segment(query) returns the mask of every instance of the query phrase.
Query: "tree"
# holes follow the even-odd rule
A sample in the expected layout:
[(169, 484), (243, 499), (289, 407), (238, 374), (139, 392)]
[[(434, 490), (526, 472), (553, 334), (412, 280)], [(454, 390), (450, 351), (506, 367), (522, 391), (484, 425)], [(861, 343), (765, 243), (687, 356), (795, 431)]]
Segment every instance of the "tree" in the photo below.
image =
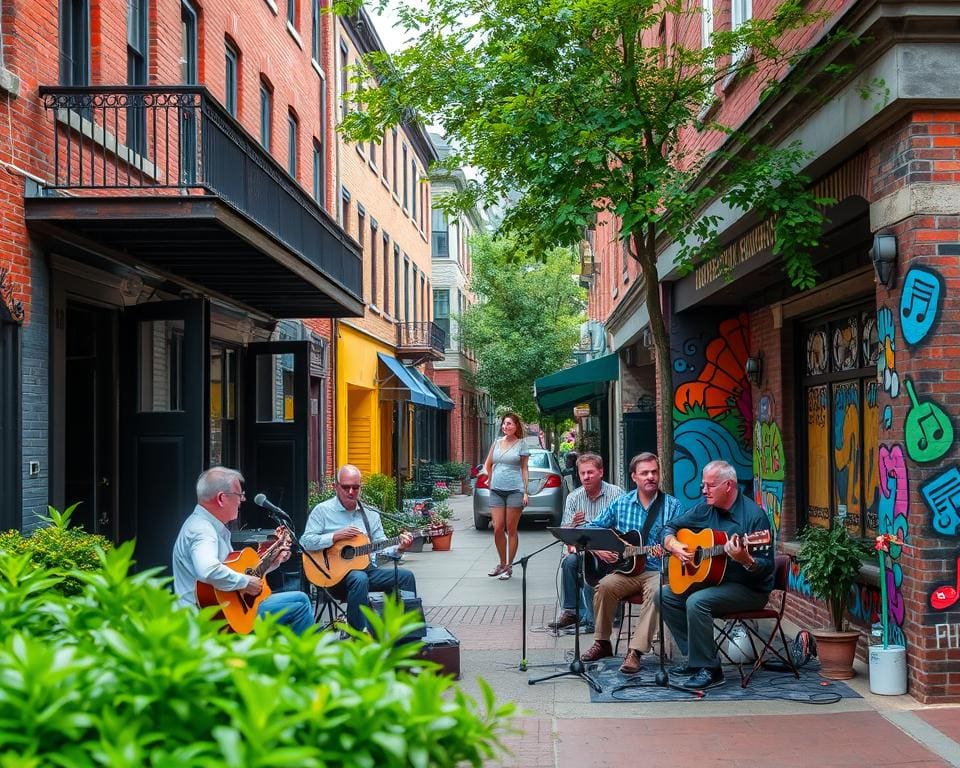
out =
[(495, 402), (517, 412), (524, 421), (535, 421), (538, 415), (531, 388), (535, 379), (564, 367), (571, 359), (571, 352), (579, 337), (579, 327), (583, 320), (584, 292), (571, 277), (576, 261), (570, 248), (551, 248), (542, 260), (532, 262), (518, 258), (514, 240), (507, 238), (493, 240), (489, 235), (479, 235), (472, 240), (473, 268), (469, 287), (478, 300), (459, 317), (459, 337), (464, 345), (474, 351), (478, 360), (477, 383), (488, 391)]
[[(413, 44), (398, 54), (367, 56), (355, 78), (360, 109), (350, 114), (340, 129), (352, 140), (382, 136), (383, 127), (419, 116), (441, 126), (460, 148), (443, 161), (447, 167), (474, 166), (484, 174), (484, 187), (467, 189), (444, 204), (461, 209), (515, 189), (521, 197), (507, 215), (502, 230), (535, 232), (530, 241), (534, 251), (578, 241), (600, 210), (619, 217), (621, 239), (642, 270), (658, 375), (658, 406), (662, 424), (672, 424), (672, 386), (668, 336), (660, 302), (657, 254), (669, 242), (680, 244), (677, 261), (684, 270), (717, 254), (717, 219), (701, 213), (714, 200), (774, 218), (775, 253), (781, 254), (793, 285), (809, 289), (817, 278), (809, 255), (821, 232), (823, 201), (808, 191), (808, 180), (795, 172), (806, 158), (800, 147), (770, 148), (755, 136), (740, 136), (729, 126), (703, 121), (714, 105), (718, 87), (744, 78), (763, 91), (774, 90), (786, 72), (797, 73), (814, 50), (790, 49), (784, 39), (802, 40), (795, 32), (825, 18), (805, 11), (800, 0), (785, 0), (765, 19), (751, 19), (734, 30), (716, 31), (702, 47), (697, 33), (689, 46), (681, 36), (671, 42), (663, 30), (701, 29), (702, 6), (698, 0), (423, 0), (419, 7), (397, 9)], [(724, 148), (714, 154), (689, 149), (696, 135)], [(673, 433), (666, 428), (661, 435), (661, 455), (673, 456)], [(663, 461), (663, 484), (672, 490), (672, 462)], [(352, 12), (357, 7), (343, 2), (337, 12)]]

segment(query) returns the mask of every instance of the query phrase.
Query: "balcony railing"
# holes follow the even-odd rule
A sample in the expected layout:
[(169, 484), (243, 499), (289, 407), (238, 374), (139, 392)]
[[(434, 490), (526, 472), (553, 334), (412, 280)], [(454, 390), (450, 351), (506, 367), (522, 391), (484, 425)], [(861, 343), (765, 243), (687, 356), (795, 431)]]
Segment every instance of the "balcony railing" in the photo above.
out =
[(443, 357), (447, 341), (447, 333), (434, 322), (408, 322), (397, 324), (397, 347), (399, 352), (407, 352), (412, 353), (417, 352), (431, 354), (439, 359)]
[(48, 188), (71, 191), (74, 195), (215, 195), (356, 296), (362, 295), (362, 258), (335, 221), (202, 86), (115, 86), (93, 87), (42, 86), (39, 91), (54, 123), (53, 182)]

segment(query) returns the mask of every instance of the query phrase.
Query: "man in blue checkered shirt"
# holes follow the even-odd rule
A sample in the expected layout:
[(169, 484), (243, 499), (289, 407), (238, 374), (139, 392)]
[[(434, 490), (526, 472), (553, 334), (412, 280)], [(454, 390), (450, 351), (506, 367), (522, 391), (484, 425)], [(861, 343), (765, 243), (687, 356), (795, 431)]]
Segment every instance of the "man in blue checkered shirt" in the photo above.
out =
[[(661, 563), (660, 558), (647, 556), (645, 570), (635, 576), (612, 572), (599, 580), (594, 599), (594, 611), (596, 619), (595, 643), (581, 655), (581, 661), (590, 662), (612, 655), (611, 636), (614, 616), (620, 600), (640, 594), (642, 598), (638, 618), (624, 662), (620, 669), (622, 674), (633, 674), (640, 671), (642, 654), (652, 651), (658, 613), (653, 597), (658, 586)], [(658, 457), (652, 453), (640, 453), (630, 461), (630, 475), (637, 489), (619, 497), (591, 523), (588, 527), (612, 528), (622, 532), (643, 531), (649, 514), (654, 516), (643, 545), (661, 543), (663, 525), (682, 512), (681, 505), (676, 498), (660, 491), (660, 466)], [(618, 559), (614, 552), (592, 552), (593, 556), (610, 564)]]

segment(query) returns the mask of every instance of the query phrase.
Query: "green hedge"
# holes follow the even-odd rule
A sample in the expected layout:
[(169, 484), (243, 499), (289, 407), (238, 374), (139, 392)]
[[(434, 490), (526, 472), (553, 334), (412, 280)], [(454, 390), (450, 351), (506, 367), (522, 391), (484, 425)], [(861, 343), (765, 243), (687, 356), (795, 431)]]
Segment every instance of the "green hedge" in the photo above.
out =
[[(382, 619), (370, 615), (378, 641), (366, 635), (344, 642), (331, 633), (311, 633), (300, 638), (271, 622), (259, 622), (251, 636), (221, 634), (209, 608), (202, 613), (180, 608), (156, 573), (129, 574), (134, 543), (129, 542), (102, 554), (96, 571), (35, 566), (29, 553), (0, 553), (0, 768), (86, 767), (229, 768), (343, 766), (478, 766), (501, 755), (500, 737), (509, 729), (515, 706), (496, 703), (489, 687), (482, 683), (483, 701), (479, 704), (426, 663), (413, 658), (418, 644), (393, 644), (392, 639), (408, 632), (413, 618), (391, 604)], [(66, 580), (77, 580), (80, 590), (70, 597), (61, 592)]]

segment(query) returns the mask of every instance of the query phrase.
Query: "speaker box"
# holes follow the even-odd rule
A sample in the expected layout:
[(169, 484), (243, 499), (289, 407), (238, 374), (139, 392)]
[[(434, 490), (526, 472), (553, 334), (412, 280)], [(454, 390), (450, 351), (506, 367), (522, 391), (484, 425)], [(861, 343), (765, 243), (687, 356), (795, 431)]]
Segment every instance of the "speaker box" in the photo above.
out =
[[(426, 633), (425, 616), (422, 605), (422, 600), (410, 592), (401, 590), (401, 596), (403, 600), (404, 610), (407, 612), (413, 612), (417, 614), (419, 620), (423, 626), (401, 639), (400, 642), (409, 642), (424, 638)], [(372, 592), (369, 596), (370, 607), (378, 614), (382, 616), (385, 599), (385, 593), (379, 592)]]
[(425, 659), (441, 665), (443, 673), (451, 675), (456, 679), (460, 679), (460, 644), (458, 639), (444, 627), (438, 626), (428, 626), (423, 640), (424, 645), (419, 654), (419, 658)]

